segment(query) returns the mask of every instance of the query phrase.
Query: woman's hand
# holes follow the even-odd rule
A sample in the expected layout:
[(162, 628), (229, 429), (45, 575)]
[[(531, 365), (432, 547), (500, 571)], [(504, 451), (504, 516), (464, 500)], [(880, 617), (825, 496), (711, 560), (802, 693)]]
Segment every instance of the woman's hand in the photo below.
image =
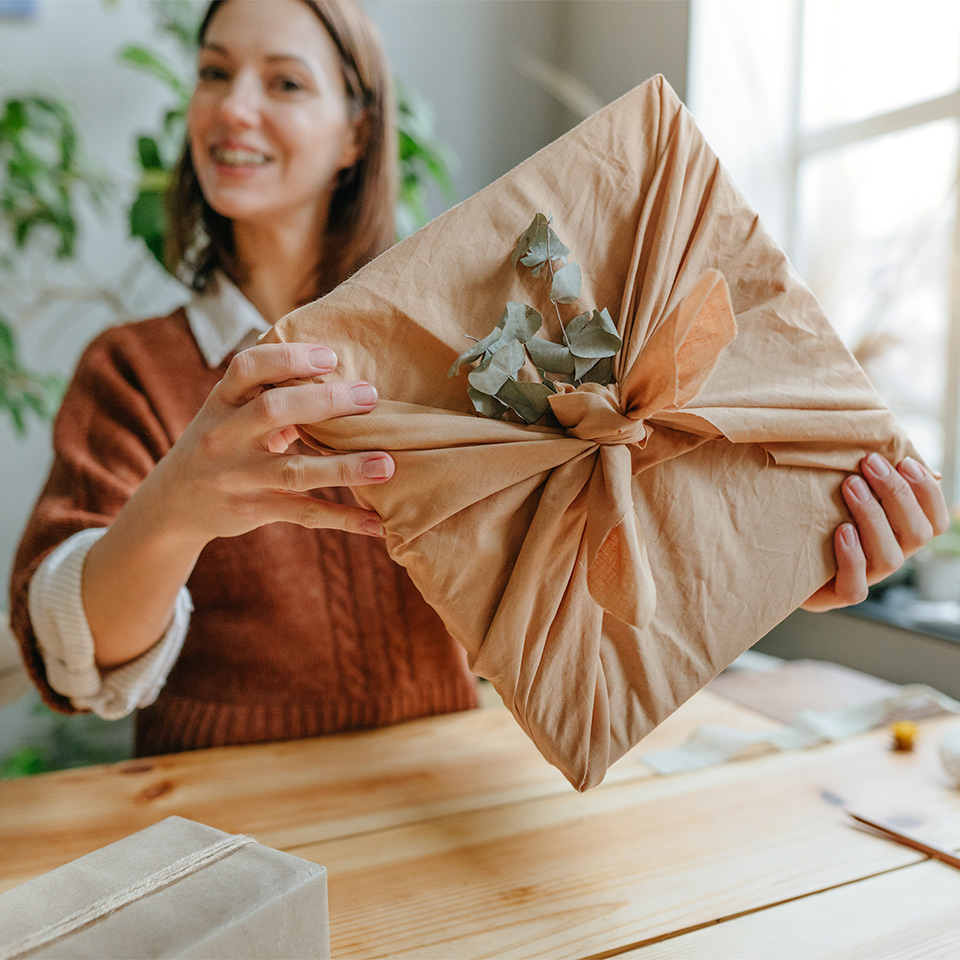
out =
[(331, 349), (305, 344), (273, 344), (256, 346), (237, 354), (191, 424), (146, 482), (160, 489), (172, 523), (177, 524), (183, 534), (204, 543), (216, 537), (233, 537), (270, 522), (287, 521), (309, 527), (338, 529), (382, 537), (382, 524), (375, 512), (312, 498), (308, 491), (328, 487), (382, 483), (393, 475), (394, 463), (388, 454), (378, 451), (329, 456), (286, 452), (297, 435), (295, 425), (370, 412), (377, 403), (377, 391), (367, 382), (304, 383), (271, 390), (273, 385), (330, 373), (338, 361)]
[(842, 494), (856, 523), (844, 523), (835, 531), (834, 544), (838, 568), (836, 576), (810, 597), (801, 607), (807, 611), (820, 612), (859, 603), (866, 599), (868, 586), (880, 581), (901, 567), (905, 559), (927, 544), (931, 538), (944, 532), (949, 524), (948, 510), (938, 481), (922, 464), (908, 456), (894, 469), (882, 455), (873, 453), (860, 462), (861, 475), (849, 476), (842, 485)]
[(101, 539), (91, 546), (83, 568), (82, 597), (101, 669), (127, 662), (151, 647), (167, 630), (177, 592), (185, 584), (203, 547), (213, 538), (236, 536), (273, 521), (288, 521), (307, 526), (382, 536), (382, 524), (377, 514), (357, 507), (312, 499), (307, 493), (318, 488), (383, 482), (393, 475), (394, 463), (387, 453), (374, 452), (327, 456), (286, 452), (296, 436), (295, 425), (368, 412), (376, 406), (377, 392), (367, 383), (298, 384), (270, 390), (274, 385), (329, 373), (336, 367), (336, 356), (328, 349), (306, 344), (257, 345), (237, 355), (188, 428), (130, 498)]

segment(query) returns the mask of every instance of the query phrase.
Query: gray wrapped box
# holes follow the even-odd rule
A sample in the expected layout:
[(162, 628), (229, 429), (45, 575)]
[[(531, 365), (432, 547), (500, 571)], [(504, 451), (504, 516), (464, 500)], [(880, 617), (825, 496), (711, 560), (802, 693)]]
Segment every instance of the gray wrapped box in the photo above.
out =
[[(51, 958), (330, 958), (325, 867), (180, 817), (171, 817), (27, 882), (0, 895), (0, 960), (18, 957)], [(46, 944), (26, 945), (45, 932)]]

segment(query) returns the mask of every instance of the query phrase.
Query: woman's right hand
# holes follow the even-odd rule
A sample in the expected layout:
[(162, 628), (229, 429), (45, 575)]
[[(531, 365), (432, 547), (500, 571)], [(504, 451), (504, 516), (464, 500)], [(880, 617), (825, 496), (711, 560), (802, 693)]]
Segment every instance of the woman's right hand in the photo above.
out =
[(213, 538), (237, 536), (269, 522), (288, 521), (308, 527), (337, 529), (382, 537), (382, 523), (376, 513), (352, 506), (315, 499), (308, 492), (319, 488), (383, 483), (394, 474), (394, 462), (386, 452), (327, 455), (286, 451), (298, 434), (294, 425), (369, 412), (377, 405), (377, 391), (367, 382), (304, 383), (269, 389), (286, 381), (312, 378), (332, 372), (338, 363), (335, 354), (326, 347), (296, 343), (258, 345), (237, 354), (193, 421), (147, 480), (167, 506), (169, 520), (179, 526), (182, 533), (204, 544)]
[(257, 345), (236, 355), (190, 425), (138, 488), (101, 539), (92, 545), (85, 561), (82, 579), (83, 602), (101, 669), (127, 662), (152, 646), (167, 630), (178, 591), (186, 582), (203, 547), (213, 538), (236, 536), (276, 520), (382, 537), (382, 523), (374, 511), (310, 498), (309, 491), (325, 487), (379, 483), (391, 478), (395, 464), (387, 453), (371, 452), (334, 455), (287, 453), (298, 424), (369, 412), (377, 403), (376, 390), (364, 382), (304, 383), (269, 389), (292, 380), (307, 380), (333, 371), (337, 359), (329, 349), (308, 344)]

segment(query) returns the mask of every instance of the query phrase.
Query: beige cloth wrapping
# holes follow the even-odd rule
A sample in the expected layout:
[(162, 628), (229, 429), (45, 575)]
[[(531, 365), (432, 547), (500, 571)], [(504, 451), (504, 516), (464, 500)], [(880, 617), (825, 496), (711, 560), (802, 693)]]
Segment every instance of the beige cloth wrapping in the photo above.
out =
[[(326, 451), (389, 449), (398, 466), (391, 482), (354, 491), (384, 518), (390, 550), (468, 653), (473, 671), (489, 679), (544, 756), (581, 791), (601, 781), (607, 767), (833, 575), (832, 532), (846, 518), (839, 483), (871, 449), (897, 460), (913, 449), (784, 256), (740, 196), (672, 89), (658, 76), (619, 99), (488, 187), (384, 254), (324, 298), (283, 318), (268, 339), (325, 343), (341, 358), (336, 377), (373, 381), (383, 399), (374, 413), (304, 427), (309, 442)], [(565, 322), (586, 309), (608, 307), (625, 342), (615, 367), (618, 385), (557, 396), (550, 403), (564, 430), (480, 418), (467, 397), (466, 371), (448, 380), (447, 369), (469, 342), (490, 332), (510, 299), (532, 304), (549, 320), (547, 290), (510, 259), (517, 240), (537, 211), (552, 212), (555, 229), (584, 271), (580, 301), (563, 308)], [(554, 325), (540, 335), (561, 339)]]

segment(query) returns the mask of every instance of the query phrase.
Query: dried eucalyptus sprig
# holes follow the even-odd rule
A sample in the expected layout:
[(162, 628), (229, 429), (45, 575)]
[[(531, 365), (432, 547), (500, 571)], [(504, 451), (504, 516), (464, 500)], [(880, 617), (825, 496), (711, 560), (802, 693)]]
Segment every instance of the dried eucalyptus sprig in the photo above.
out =
[[(510, 301), (495, 328), (460, 355), (449, 370), (448, 376), (456, 376), (464, 364), (476, 364), (468, 376), (468, 393), (477, 412), (499, 420), (510, 408), (527, 423), (532, 423), (549, 414), (549, 397), (560, 389), (557, 384), (569, 383), (576, 387), (588, 382), (606, 384), (613, 382), (612, 360), (623, 344), (606, 308), (590, 310), (576, 316), (565, 325), (558, 305), (573, 303), (579, 298), (582, 284), (581, 267), (566, 260), (570, 252), (551, 227), (552, 218), (539, 212), (520, 238), (511, 257), (512, 263), (530, 267), (534, 278), (539, 279), (545, 266), (549, 270), (550, 284), (549, 300), (553, 303), (563, 340), (560, 344), (535, 336), (543, 324), (543, 316), (534, 307)], [(529, 357), (541, 380), (520, 380), (517, 376)]]

